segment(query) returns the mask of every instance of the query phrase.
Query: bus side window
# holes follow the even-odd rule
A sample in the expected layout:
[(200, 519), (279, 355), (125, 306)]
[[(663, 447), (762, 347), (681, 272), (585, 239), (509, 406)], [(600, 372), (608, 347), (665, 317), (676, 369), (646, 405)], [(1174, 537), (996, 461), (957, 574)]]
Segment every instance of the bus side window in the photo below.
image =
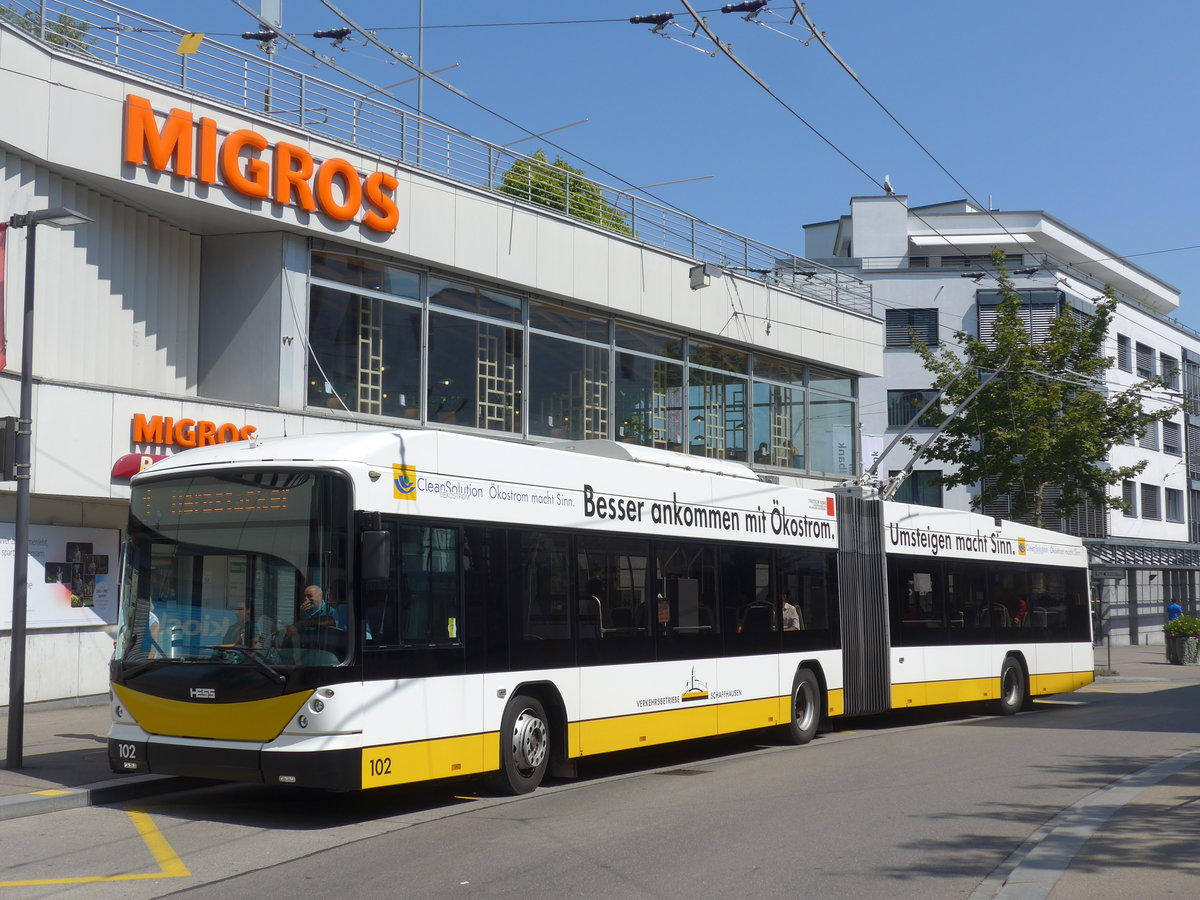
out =
[(567, 541), (566, 536), (527, 532), (521, 534), (521, 579), (520, 597), (523, 608), (521, 612), (521, 633), (524, 638), (542, 641), (570, 639), (570, 611), (568, 601), (569, 575)]
[(401, 643), (420, 646), (461, 644), (462, 603), (459, 582), (459, 532), (457, 528), (402, 525), (400, 529), (400, 571), (399, 586)]
[(396, 521), (384, 520), (382, 529), (389, 532), (392, 544), (390, 573), (387, 579), (367, 581), (363, 583), (361, 594), (366, 643), (367, 648), (378, 648), (398, 645), (399, 639), (399, 605), (397, 568), (399, 564), (395, 545), (397, 526)]

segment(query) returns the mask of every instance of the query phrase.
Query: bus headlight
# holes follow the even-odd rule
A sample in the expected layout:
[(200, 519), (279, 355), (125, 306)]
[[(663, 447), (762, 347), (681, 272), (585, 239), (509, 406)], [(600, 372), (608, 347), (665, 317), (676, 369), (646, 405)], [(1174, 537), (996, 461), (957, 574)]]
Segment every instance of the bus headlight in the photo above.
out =
[(325, 707), (325, 702), (318, 698), (314, 698), (310, 703), (310, 708), (314, 714), (322, 712)]

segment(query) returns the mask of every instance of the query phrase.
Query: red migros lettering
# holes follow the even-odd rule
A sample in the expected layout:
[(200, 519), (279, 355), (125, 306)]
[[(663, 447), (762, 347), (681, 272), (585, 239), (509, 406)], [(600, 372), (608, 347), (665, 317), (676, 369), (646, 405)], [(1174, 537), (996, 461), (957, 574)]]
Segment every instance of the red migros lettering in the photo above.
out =
[(324, 215), (337, 221), (352, 221), (361, 214), (362, 226), (382, 233), (394, 233), (399, 223), (399, 211), (395, 196), (400, 181), (390, 173), (379, 171), (363, 175), (348, 160), (334, 156), (319, 163), (305, 148), (282, 141), (272, 145), (264, 135), (249, 129), (234, 130), (221, 139), (216, 120), (202, 116), (197, 122), (189, 111), (171, 108), (161, 124), (148, 98), (128, 93), (125, 105), (123, 161), (130, 166), (140, 166), (209, 184), (222, 183), (245, 196)]
[(132, 443), (162, 446), (177, 446), (186, 448), (252, 439), (258, 431), (255, 425), (238, 426), (232, 423), (219, 424), (213, 421), (157, 416), (148, 417), (140, 413), (135, 413), (132, 424)]

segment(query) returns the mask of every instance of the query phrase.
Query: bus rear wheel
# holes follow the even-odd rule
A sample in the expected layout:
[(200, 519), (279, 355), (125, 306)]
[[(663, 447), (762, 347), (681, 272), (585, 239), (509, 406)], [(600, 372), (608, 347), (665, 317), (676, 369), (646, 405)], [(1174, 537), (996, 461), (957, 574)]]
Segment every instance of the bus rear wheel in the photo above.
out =
[(797, 674), (792, 692), (790, 721), (785, 727), (785, 733), (789, 742), (798, 745), (808, 744), (817, 733), (822, 708), (820, 683), (811, 669), (800, 669)]
[(499, 793), (518, 795), (532, 792), (541, 782), (547, 769), (550, 757), (550, 727), (543, 705), (535, 698), (519, 694), (510, 701), (503, 715), (500, 734), (500, 769), (487, 777), (488, 785)]
[(1019, 663), (1011, 657), (1007, 657), (1002, 666), (1000, 676), (1000, 694), (997, 703), (998, 712), (1002, 715), (1013, 715), (1022, 709), (1026, 701), (1026, 693), (1024, 672)]

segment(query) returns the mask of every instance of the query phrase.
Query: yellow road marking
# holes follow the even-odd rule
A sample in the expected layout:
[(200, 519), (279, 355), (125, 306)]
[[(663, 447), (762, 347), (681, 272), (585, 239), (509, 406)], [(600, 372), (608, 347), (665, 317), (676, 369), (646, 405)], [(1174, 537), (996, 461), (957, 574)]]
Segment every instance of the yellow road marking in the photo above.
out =
[(67, 790), (50, 789), (41, 791), (31, 792), (31, 793), (38, 796), (58, 796), (67, 795), (73, 792)]
[(68, 878), (11, 881), (0, 881), (0, 887), (80, 884), (185, 877), (191, 876), (190, 871), (183, 863), (147, 813), (140, 811), (126, 811), (159, 867), (160, 871), (110, 876), (87, 876)]

